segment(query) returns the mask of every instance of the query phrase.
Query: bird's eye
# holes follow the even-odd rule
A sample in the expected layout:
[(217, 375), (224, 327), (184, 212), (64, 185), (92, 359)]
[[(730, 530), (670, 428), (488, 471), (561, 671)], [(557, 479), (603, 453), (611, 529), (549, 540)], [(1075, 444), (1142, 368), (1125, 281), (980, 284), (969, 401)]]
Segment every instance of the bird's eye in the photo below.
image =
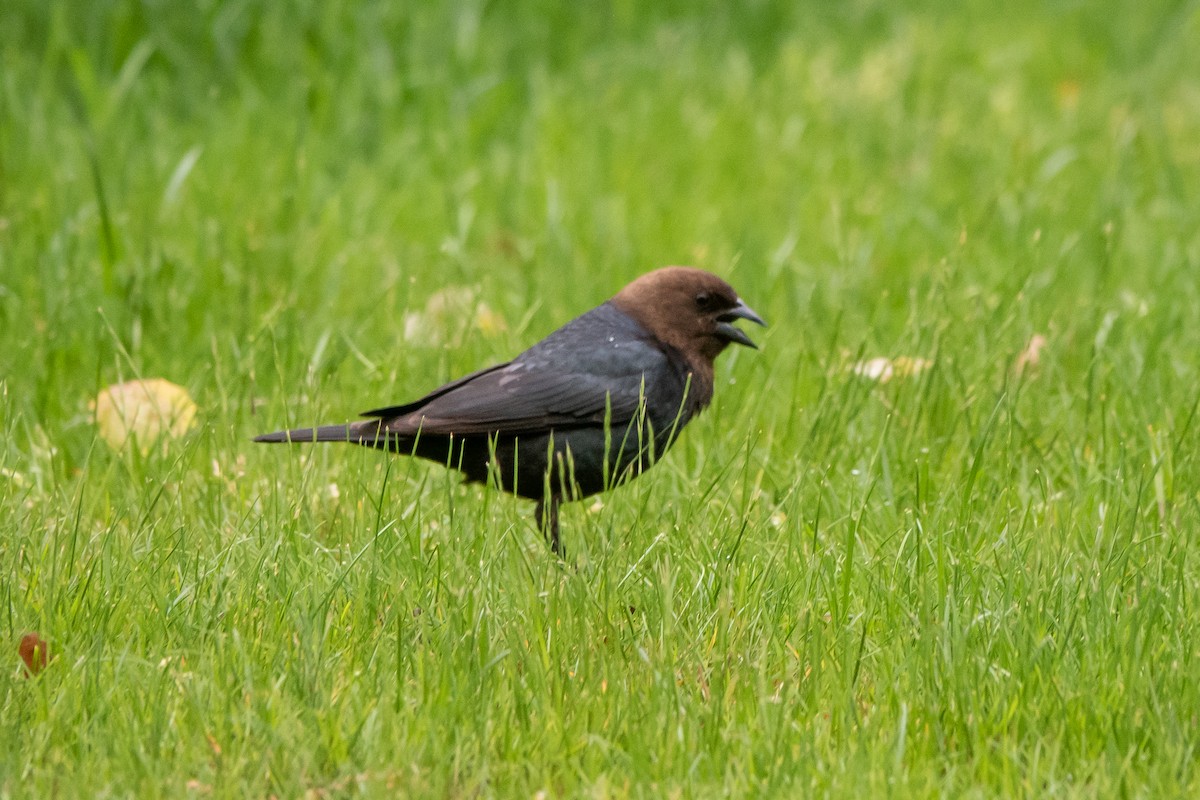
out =
[(698, 310), (703, 311), (707, 311), (711, 309), (713, 305), (713, 296), (707, 292), (700, 292), (695, 297), (695, 302)]

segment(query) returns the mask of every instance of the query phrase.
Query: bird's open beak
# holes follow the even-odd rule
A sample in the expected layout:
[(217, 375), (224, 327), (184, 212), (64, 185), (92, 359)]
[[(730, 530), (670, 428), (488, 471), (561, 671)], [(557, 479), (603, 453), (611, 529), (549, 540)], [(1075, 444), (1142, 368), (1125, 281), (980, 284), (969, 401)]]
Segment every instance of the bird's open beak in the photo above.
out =
[(756, 349), (757, 345), (742, 331), (733, 324), (734, 320), (743, 319), (753, 322), (766, 328), (767, 323), (752, 309), (739, 300), (738, 305), (717, 317), (717, 334), (723, 339)]

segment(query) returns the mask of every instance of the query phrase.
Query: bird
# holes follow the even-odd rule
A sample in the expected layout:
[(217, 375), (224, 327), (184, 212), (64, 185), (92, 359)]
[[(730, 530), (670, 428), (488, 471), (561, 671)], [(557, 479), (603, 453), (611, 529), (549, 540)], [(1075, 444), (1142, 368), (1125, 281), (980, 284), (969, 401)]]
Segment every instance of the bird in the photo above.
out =
[(642, 274), (605, 302), (562, 326), (510, 361), (476, 371), (448, 383), (411, 402), (374, 409), (361, 414), (365, 419), (347, 424), (290, 429), (259, 435), (253, 440), (268, 443), (348, 442), (430, 460), (461, 471), (468, 482), (490, 483), (514, 495), (536, 501), (536, 523), (556, 556), (563, 557), (558, 506), (611, 489), (641, 474), (673, 445), (682, 429), (711, 402), (714, 389), (714, 361), (731, 343), (757, 349), (757, 345), (734, 322), (744, 320), (766, 327), (766, 322), (719, 276), (694, 267), (669, 266)]

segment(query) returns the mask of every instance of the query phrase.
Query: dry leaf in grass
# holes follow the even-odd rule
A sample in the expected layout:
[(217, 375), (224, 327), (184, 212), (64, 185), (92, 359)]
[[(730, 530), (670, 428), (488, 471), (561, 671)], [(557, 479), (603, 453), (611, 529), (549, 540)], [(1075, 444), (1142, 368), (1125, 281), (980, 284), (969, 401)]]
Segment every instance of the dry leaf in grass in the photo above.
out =
[(431, 295), (423, 310), (406, 312), (402, 320), (405, 340), (428, 346), (440, 345), (462, 334), (468, 325), (472, 325), (484, 335), (490, 338), (508, 329), (504, 317), (491, 309), (480, 297), (481, 292), (479, 286), (448, 286)]
[(478, 295), (477, 288), (464, 286), (447, 286), (430, 296), (423, 309), (406, 312), (403, 318), (404, 339), (412, 342), (431, 346), (439, 345), (462, 332), (464, 320), (472, 317)]
[(850, 367), (850, 371), (859, 376), (883, 382), (892, 379), (893, 369), (890, 359), (880, 357), (864, 361), (857, 362)]
[(507, 323), (503, 316), (489, 307), (486, 303), (480, 302), (476, 308), (475, 319), (475, 327), (485, 336), (491, 338), (507, 330)]
[(1055, 96), (1059, 108), (1065, 111), (1073, 111), (1078, 108), (1081, 91), (1081, 83), (1077, 80), (1069, 79), (1058, 81), (1055, 87)]
[(164, 379), (156, 378), (131, 381), (110, 386), (101, 391), (91, 406), (100, 435), (113, 449), (122, 450), (132, 441), (145, 455), (158, 440), (182, 437), (194, 426), (197, 408), (185, 389)]
[(892, 380), (914, 376), (923, 372), (933, 365), (927, 359), (902, 356), (893, 359), (882, 357), (857, 362), (850, 367), (850, 371), (854, 374), (881, 383), (886, 383)]
[(1027, 369), (1034, 369), (1039, 365), (1041, 352), (1047, 344), (1046, 338), (1040, 334), (1034, 334), (1026, 346), (1014, 361), (1013, 370), (1018, 375), (1024, 374)]
[(26, 667), (25, 672), (26, 677), (36, 675), (47, 666), (49, 658), (49, 651), (47, 643), (35, 632), (29, 632), (22, 637), (19, 647), (19, 654)]

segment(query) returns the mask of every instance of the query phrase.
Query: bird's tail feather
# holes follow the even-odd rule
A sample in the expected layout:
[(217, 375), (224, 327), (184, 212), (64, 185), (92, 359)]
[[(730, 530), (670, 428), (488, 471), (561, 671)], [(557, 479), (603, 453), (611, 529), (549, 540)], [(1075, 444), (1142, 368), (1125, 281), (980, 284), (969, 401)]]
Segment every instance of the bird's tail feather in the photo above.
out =
[(344, 442), (369, 445), (375, 445), (378, 441), (387, 439), (387, 434), (380, 431), (380, 424), (376, 421), (345, 425), (329, 425), (312, 428), (302, 428), (285, 430), (259, 435), (254, 438), (255, 442), (276, 443)]

